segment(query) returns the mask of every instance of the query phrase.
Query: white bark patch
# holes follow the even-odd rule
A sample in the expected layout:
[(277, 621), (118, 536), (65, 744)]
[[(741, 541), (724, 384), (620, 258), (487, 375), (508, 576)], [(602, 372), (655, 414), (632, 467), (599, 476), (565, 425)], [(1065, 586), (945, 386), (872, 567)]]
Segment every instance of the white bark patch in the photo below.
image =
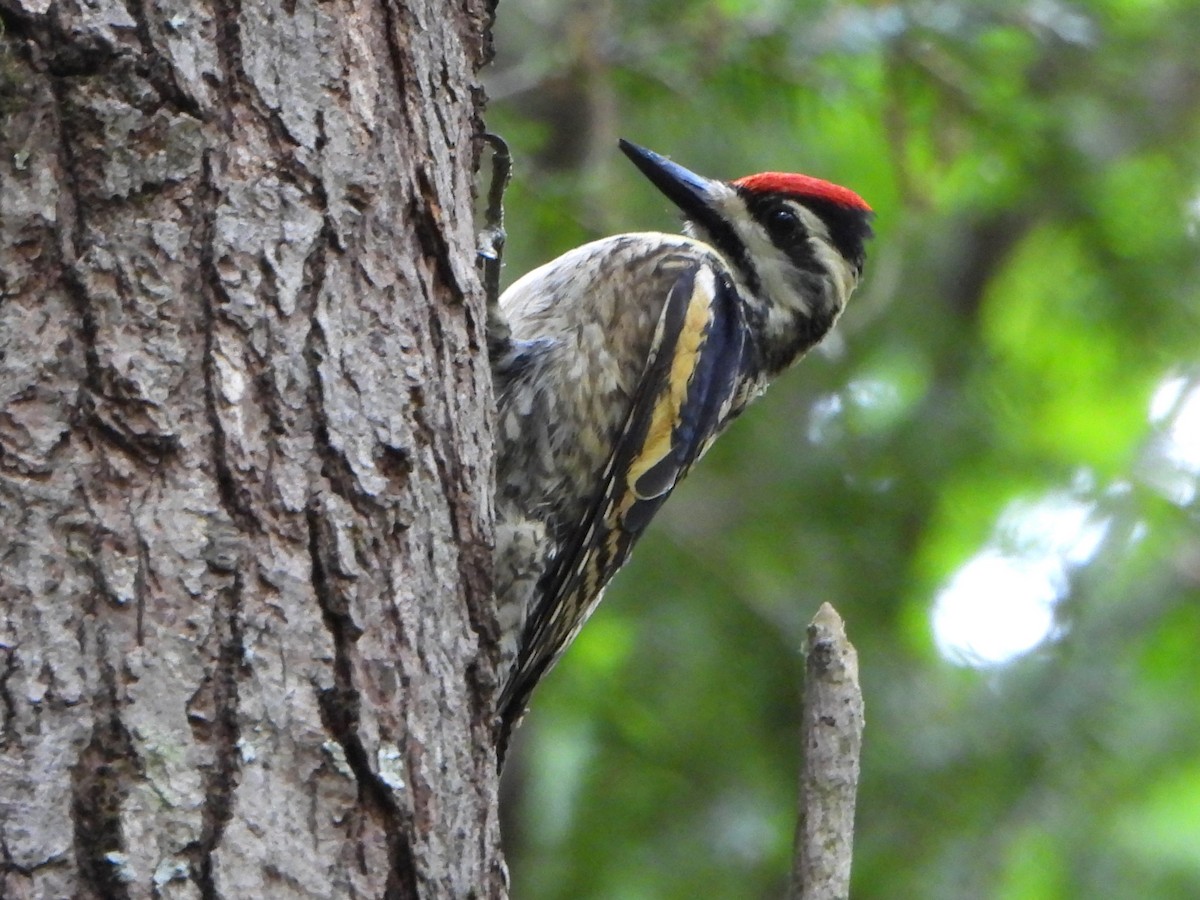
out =
[(381, 743), (376, 753), (377, 772), (381, 780), (394, 791), (403, 791), (406, 787), (404, 778), (405, 764), (403, 754), (397, 745), (390, 743)]

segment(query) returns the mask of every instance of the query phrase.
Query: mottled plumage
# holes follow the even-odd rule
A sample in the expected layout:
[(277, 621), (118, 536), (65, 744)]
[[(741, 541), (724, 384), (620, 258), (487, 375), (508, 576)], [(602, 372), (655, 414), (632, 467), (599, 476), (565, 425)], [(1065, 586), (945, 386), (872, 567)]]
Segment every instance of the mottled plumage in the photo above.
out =
[(814, 178), (767, 173), (730, 183), (705, 180), (648, 151), (623, 143), (623, 149), (653, 182), (685, 212), (689, 236), (648, 233), (620, 235), (582, 246), (519, 279), (501, 298), (500, 307), (511, 333), (493, 363), (498, 399), (498, 426), (496, 588), (510, 672), (501, 700), (502, 741), (523, 712), (530, 693), (578, 632), (660, 505), (733, 417), (777, 374), (827, 333), (862, 272), (862, 241), (869, 233), (869, 209), (853, 192)]

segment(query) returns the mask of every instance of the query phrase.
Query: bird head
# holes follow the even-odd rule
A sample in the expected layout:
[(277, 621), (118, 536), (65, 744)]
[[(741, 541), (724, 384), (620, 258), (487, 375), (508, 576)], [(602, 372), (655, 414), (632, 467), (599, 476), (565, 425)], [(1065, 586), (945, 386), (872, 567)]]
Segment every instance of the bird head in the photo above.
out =
[(623, 140), (620, 148), (655, 186), (682, 211), (686, 232), (712, 246), (727, 261), (731, 276), (758, 333), (764, 365), (769, 374), (787, 367), (824, 336), (839, 316), (862, 275), (866, 241), (871, 235), (872, 210), (859, 195), (847, 188), (808, 175), (773, 172), (760, 173), (728, 182), (702, 177), (656, 153)]

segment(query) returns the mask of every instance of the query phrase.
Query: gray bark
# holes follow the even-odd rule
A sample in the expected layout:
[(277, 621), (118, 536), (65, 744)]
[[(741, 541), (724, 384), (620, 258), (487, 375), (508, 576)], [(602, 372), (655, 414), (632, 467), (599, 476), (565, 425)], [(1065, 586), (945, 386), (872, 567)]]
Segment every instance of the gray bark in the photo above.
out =
[(845, 900), (849, 897), (856, 799), (864, 724), (864, 704), (859, 682), (857, 652), (846, 636), (844, 622), (831, 605), (823, 603), (807, 629), (803, 719), (801, 733), (803, 760), (800, 776), (799, 811), (788, 900)]
[(490, 599), (490, 398), (471, 214), (479, 96), (475, 74), (487, 57), (487, 2), (246, 0), (0, 0), (0, 736), (0, 895), (11, 897), (503, 897), (491, 731), (495, 624)]

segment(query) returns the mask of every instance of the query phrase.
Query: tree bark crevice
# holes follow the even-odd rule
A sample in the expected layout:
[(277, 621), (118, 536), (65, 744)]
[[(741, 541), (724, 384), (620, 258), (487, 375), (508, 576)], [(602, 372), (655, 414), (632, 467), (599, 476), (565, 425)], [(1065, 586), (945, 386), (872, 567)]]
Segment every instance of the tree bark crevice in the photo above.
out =
[(375, 771), (359, 730), (362, 698), (354, 680), (353, 646), (363, 633), (349, 613), (349, 605), (336, 588), (328, 565), (329, 537), (321, 535), (325, 524), (314, 510), (308, 516), (313, 587), (333, 644), (333, 665), (334, 683), (332, 687), (315, 686), (322, 722), (329, 735), (340, 747), (370, 813), (383, 829), (388, 850), (389, 868), (384, 896), (398, 900), (415, 900), (420, 896), (413, 850), (408, 838), (413, 826), (411, 811), (403, 809), (393, 793), (393, 788)]
[[(218, 595), (213, 621), (213, 630), (217, 645), (217, 658), (212, 671), (206, 676), (205, 683), (211, 696), (211, 718), (205, 739), (211, 746), (212, 760), (204, 780), (204, 802), (201, 809), (200, 837), (192, 853), (192, 878), (204, 900), (220, 897), (214, 872), (214, 857), (233, 814), (240, 770), (241, 721), (239, 715), (239, 682), (243, 675), (245, 652), (242, 616), (244, 586), (242, 572), (233, 571), (231, 584)], [(242, 560), (235, 557), (222, 562), (234, 567), (242, 566)]]
[(107, 659), (107, 640), (104, 625), (98, 625), (92, 636), (95, 647), (94, 656), (99, 681), (90, 703), (93, 720), (89, 740), (77, 756), (71, 770), (71, 814), (74, 838), (74, 858), (83, 887), (96, 896), (120, 900), (130, 896), (125, 873), (126, 843), (121, 820), (121, 810), (130, 792), (132, 781), (142, 779), (141, 762), (133, 739), (121, 717), (116, 672)]

